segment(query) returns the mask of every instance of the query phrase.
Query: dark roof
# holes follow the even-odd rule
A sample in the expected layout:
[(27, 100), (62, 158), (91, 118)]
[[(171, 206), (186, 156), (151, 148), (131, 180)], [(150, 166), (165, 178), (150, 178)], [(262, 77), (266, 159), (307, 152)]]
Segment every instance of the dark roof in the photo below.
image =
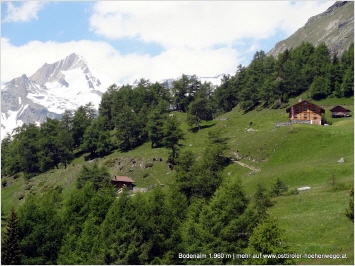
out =
[(290, 112), (292, 107), (295, 106), (296, 106), (305, 102), (307, 102), (309, 104), (317, 106), (319, 109), (320, 107), (321, 113), (325, 113), (325, 110), (321, 107), (307, 100), (303, 100), (286, 109), (287, 114), (289, 112)]
[(134, 181), (130, 178), (126, 176), (114, 176), (112, 179), (112, 181), (116, 181), (127, 182), (134, 183)]
[(337, 108), (341, 107), (339, 108), (343, 109), (343, 111), (347, 111), (350, 112), (351, 110), (345, 108), (339, 105), (336, 106), (329, 110), (332, 111), (336, 108)]

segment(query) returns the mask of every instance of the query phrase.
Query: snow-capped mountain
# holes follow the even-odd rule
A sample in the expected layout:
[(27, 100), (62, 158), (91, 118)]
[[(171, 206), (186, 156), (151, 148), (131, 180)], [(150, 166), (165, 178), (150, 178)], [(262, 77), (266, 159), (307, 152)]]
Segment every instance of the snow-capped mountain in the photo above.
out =
[[(1, 140), (5, 137), (7, 133), (11, 133), (13, 129), (26, 123), (33, 123), (40, 124), (46, 121), (47, 117), (54, 118), (60, 118), (63, 113), (66, 109), (75, 110), (80, 106), (92, 102), (97, 109), (101, 101), (101, 96), (114, 82), (103, 74), (89, 67), (84, 58), (74, 53), (68, 56), (64, 59), (51, 64), (46, 63), (31, 76), (23, 75), (10, 81), (1, 86)], [(211, 82), (213, 85), (220, 86), (223, 74), (213, 77), (198, 77), (201, 82)], [(171, 90), (173, 81), (178, 79), (171, 78), (162, 80), (159, 83), (165, 83)], [(139, 82), (137, 79), (132, 85), (133, 89)]]
[[(224, 74), (222, 74), (212, 77), (197, 77), (198, 80), (202, 83), (206, 82), (210, 82), (215, 86), (219, 86), (221, 85), (221, 81), (223, 77)], [(166, 87), (170, 89), (173, 87), (173, 82), (177, 80), (182, 77), (180, 77), (175, 79), (174, 78), (166, 79), (161, 80), (159, 83), (161, 84), (165, 84)], [(138, 82), (137, 79), (135, 82), (139, 83)]]
[(23, 75), (1, 86), (1, 139), (4, 138), (7, 132), (11, 133), (14, 128), (20, 126), (24, 123), (41, 123), (45, 121), (47, 117), (54, 118), (60, 118), (63, 112), (67, 109), (76, 110), (79, 106), (92, 102), (95, 107), (98, 108), (102, 95), (110, 85), (114, 83), (113, 81), (89, 67), (86, 61), (80, 56), (73, 53), (64, 59), (52, 64), (45, 64), (32, 75), (30, 77)]

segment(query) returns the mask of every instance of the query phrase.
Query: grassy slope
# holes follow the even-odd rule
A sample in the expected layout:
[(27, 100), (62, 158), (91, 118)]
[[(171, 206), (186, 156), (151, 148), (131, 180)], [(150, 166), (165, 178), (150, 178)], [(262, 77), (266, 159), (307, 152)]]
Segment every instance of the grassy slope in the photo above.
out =
[[(344, 212), (348, 205), (350, 188), (353, 186), (354, 172), (354, 123), (353, 118), (332, 119), (333, 126), (298, 125), (275, 128), (274, 122), (289, 121), (285, 109), (254, 111), (244, 114), (236, 107), (232, 112), (225, 114), (210, 122), (203, 124), (204, 129), (197, 133), (190, 133), (185, 122), (186, 114), (174, 113), (183, 122), (182, 127), (186, 134), (186, 138), (183, 144), (197, 154), (202, 152), (208, 132), (214, 128), (221, 127), (225, 137), (229, 138), (230, 156), (235, 153), (244, 158), (239, 161), (262, 170), (256, 173), (247, 168), (234, 163), (225, 168), (225, 182), (237, 178), (242, 180), (246, 193), (251, 196), (254, 192), (256, 183), (261, 183), (268, 187), (279, 178), (292, 188), (311, 186), (310, 190), (304, 191), (297, 195), (283, 196), (273, 199), (277, 202), (270, 210), (271, 214), (278, 219), (284, 229), (290, 245), (295, 253), (315, 253), (322, 254), (347, 253), (348, 259), (337, 260), (325, 259), (302, 259), (296, 262), (303, 264), (352, 264), (354, 260), (353, 225), (345, 216)], [(145, 187), (154, 184), (174, 185), (174, 172), (169, 170), (165, 162), (169, 153), (166, 148), (151, 149), (149, 142), (134, 150), (126, 153), (116, 152), (98, 160), (99, 164), (107, 164), (112, 175), (128, 175), (134, 179), (138, 187)], [(28, 193), (42, 193), (51, 186), (62, 185), (66, 194), (73, 188), (76, 174), (84, 162), (83, 157), (75, 160), (75, 165), (62, 170), (54, 170), (31, 179), (26, 185), (22, 177), (15, 180), (9, 179), (12, 183), (9, 187), (2, 188), (2, 204), (5, 215), (9, 212), (11, 205), (18, 206), (25, 200)], [(327, 109), (326, 116), (330, 116), (328, 107), (338, 104), (346, 104), (353, 114), (353, 99), (327, 99), (316, 103)], [(148, 162), (152, 162), (153, 157), (163, 158), (163, 162), (157, 161), (152, 168), (141, 168)], [(250, 120), (255, 132), (247, 132)], [(129, 162), (132, 157), (138, 162), (135, 167)], [(120, 165), (108, 163), (117, 159), (121, 161)], [(345, 163), (336, 163), (341, 157), (345, 158)], [(18, 201), (18, 194), (23, 194), (25, 198)], [(147, 177), (143, 178), (144, 173), (150, 173)], [(119, 168), (123, 165), (124, 167), (120, 173)]]

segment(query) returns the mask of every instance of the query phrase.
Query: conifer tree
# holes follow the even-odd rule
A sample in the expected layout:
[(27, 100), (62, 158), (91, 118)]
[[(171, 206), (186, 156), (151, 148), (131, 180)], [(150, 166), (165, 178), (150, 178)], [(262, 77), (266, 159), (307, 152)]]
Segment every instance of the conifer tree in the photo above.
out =
[(169, 157), (170, 162), (174, 164), (175, 164), (178, 156), (178, 152), (180, 148), (181, 144), (179, 144), (179, 141), (184, 139), (184, 135), (182, 130), (179, 128), (180, 124), (176, 117), (169, 117), (165, 122), (163, 125), (163, 135), (162, 144), (166, 147), (170, 149), (171, 149), (171, 153)]
[[(249, 240), (248, 247), (245, 252), (249, 254), (282, 254), (291, 253), (289, 248), (286, 243), (284, 232), (279, 226), (276, 220), (270, 217), (263, 222), (264, 223), (259, 224), (254, 230)], [(261, 257), (254, 256), (243, 262), (246, 264), (267, 265), (290, 264), (294, 264), (294, 260), (287, 258), (281, 258), (277, 257), (273, 258)]]
[(13, 208), (12, 208), (9, 216), (7, 219), (7, 223), (5, 231), (4, 236), (2, 239), (1, 254), (1, 264), (6, 265), (17, 265), (21, 264), (21, 253), (19, 244), (18, 225), (18, 220), (17, 215)]
[(203, 98), (199, 98), (192, 102), (191, 102), (188, 108), (188, 119), (187, 121), (190, 126), (196, 124), (198, 128), (199, 131), (200, 129), (200, 124), (202, 120), (212, 120), (212, 110), (207, 99)]

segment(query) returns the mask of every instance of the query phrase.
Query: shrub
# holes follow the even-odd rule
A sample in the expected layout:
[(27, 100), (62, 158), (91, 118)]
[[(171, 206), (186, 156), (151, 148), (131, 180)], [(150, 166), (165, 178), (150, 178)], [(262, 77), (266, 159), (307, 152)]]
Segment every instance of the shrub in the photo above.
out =
[(143, 176), (143, 178), (145, 178), (149, 176), (149, 173), (144, 173)]
[(354, 221), (354, 188), (352, 188), (352, 191), (351, 189), (350, 194), (349, 207), (346, 209), (345, 214), (353, 223)]
[(299, 194), (299, 190), (298, 192), (297, 188), (296, 188), (289, 190), (286, 195), (295, 195)]
[(22, 200), (24, 198), (24, 194), (23, 193), (19, 193), (21, 194), (18, 194), (17, 198), (20, 200)]
[(145, 164), (145, 168), (148, 168), (153, 166), (154, 164), (150, 162)]
[(7, 179), (5, 178), (3, 178), (1, 182), (2, 186), (2, 187), (6, 187), (7, 185)]

